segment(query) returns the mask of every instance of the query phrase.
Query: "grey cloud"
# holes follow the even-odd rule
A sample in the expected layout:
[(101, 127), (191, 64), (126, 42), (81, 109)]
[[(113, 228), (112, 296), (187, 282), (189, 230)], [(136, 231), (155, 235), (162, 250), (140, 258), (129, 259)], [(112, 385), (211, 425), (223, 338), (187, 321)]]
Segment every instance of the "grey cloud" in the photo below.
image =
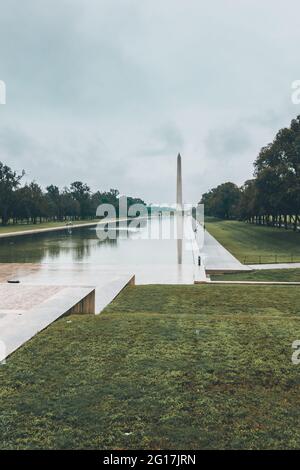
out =
[(181, 131), (175, 124), (171, 123), (167, 123), (159, 128), (152, 132), (150, 136), (139, 150), (137, 154), (149, 157), (162, 157), (166, 155), (175, 155), (183, 149), (184, 145), (184, 139)]
[(215, 129), (210, 131), (205, 141), (206, 152), (208, 157), (219, 159), (230, 157), (237, 156), (241, 157), (244, 152), (248, 150), (251, 143), (251, 137), (247, 131), (239, 126), (229, 128), (221, 129)]
[(201, 193), (216, 183), (232, 178), (239, 183), (251, 176), (252, 164), (260, 147), (270, 141), (279, 127), (286, 125), (300, 110), (290, 102), (291, 82), (300, 78), (297, 62), (300, 33), (298, 25), (300, 6), (296, 0), (277, 2), (273, 0), (237, 2), (233, 0), (198, 1), (166, 0), (162, 2), (130, 0), (0, 0), (0, 78), (7, 83), (7, 105), (0, 107), (0, 159), (17, 169), (25, 168), (28, 178), (35, 178), (44, 185), (52, 182), (62, 185), (81, 178), (94, 188), (118, 187), (122, 193), (130, 193), (151, 200), (172, 200), (174, 195), (175, 162), (177, 152), (182, 150), (185, 192), (186, 200), (198, 200)]

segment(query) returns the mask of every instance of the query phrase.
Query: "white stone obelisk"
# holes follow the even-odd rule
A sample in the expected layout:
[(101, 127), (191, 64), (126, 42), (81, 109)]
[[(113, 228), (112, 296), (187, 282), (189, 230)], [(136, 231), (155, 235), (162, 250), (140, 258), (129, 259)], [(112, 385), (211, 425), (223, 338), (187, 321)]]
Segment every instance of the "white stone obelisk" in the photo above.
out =
[(183, 211), (182, 188), (182, 174), (181, 161), (181, 157), (180, 152), (177, 157), (177, 178), (176, 199), (177, 209), (176, 213), (177, 229), (177, 260), (179, 265), (183, 264), (182, 263), (182, 250), (183, 228)]
[(181, 157), (180, 152), (177, 157), (177, 195), (176, 199), (177, 207), (177, 211), (181, 211), (183, 210), (182, 203), (183, 205), (182, 196), (182, 172), (181, 161)]

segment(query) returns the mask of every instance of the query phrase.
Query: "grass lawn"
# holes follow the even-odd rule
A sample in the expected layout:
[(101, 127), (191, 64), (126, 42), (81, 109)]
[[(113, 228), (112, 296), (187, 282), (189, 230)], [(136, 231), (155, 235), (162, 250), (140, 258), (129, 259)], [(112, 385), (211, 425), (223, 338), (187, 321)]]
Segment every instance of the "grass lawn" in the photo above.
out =
[(240, 272), (240, 273), (213, 275), (210, 276), (212, 280), (221, 281), (241, 280), (242, 281), (273, 281), (296, 282), (300, 282), (300, 269), (294, 269), (275, 269), (259, 270), (255, 270), (251, 272)]
[(143, 449), (280, 448), (300, 448), (300, 366), (291, 364), (292, 341), (300, 338), (300, 290), (294, 287), (220, 286), (198, 286), (147, 286), (129, 287), (99, 316), (74, 316), (63, 318), (52, 325), (15, 353), (0, 369), (0, 448), (7, 449), (52, 448)]
[(250, 264), (256, 264), (260, 262), (260, 257), (262, 263), (274, 263), (276, 254), (278, 262), (290, 262), (293, 254), (293, 261), (300, 261), (300, 233), (296, 233), (290, 230), (287, 231), (283, 229), (262, 226), (258, 226), (237, 221), (227, 221), (208, 217), (205, 222), (207, 230), (224, 246), (237, 258), (243, 263)]

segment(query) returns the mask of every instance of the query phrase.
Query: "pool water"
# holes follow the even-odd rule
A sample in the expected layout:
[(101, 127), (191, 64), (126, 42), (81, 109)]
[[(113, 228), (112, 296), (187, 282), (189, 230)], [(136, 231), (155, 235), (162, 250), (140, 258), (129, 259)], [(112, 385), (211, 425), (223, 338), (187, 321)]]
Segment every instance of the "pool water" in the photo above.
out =
[(111, 265), (178, 265), (180, 258), (183, 265), (193, 265), (193, 254), (184, 239), (182, 242), (175, 239), (176, 228), (176, 222), (173, 217), (161, 217), (159, 218), (146, 219), (140, 222), (140, 226), (136, 227), (136, 221), (120, 222), (115, 230), (110, 232), (116, 234), (116, 238), (102, 240), (97, 237), (97, 227), (85, 227), (73, 229), (0, 239), (0, 263), (54, 263), (58, 264), (81, 263)]

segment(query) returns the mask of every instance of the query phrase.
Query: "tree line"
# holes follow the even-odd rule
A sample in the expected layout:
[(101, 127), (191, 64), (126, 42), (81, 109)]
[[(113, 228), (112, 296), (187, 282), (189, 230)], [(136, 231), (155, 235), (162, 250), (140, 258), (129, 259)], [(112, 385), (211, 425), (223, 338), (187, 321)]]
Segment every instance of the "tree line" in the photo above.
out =
[(280, 129), (272, 142), (262, 148), (254, 163), (254, 178), (246, 181), (241, 188), (231, 182), (224, 183), (202, 195), (200, 203), (205, 204), (205, 213), (209, 215), (225, 219), (237, 219), (261, 225), (267, 225), (279, 227), (291, 228), (295, 231), (299, 230), (300, 214), (300, 116), (291, 121), (290, 127)]
[[(112, 204), (115, 208), (118, 215), (118, 201), (119, 191), (116, 189), (112, 189), (102, 192), (100, 191), (92, 192), (88, 185), (80, 181), (75, 181), (68, 187), (61, 189), (55, 185), (51, 185), (47, 186), (45, 191), (35, 181), (22, 185), (21, 182), (25, 174), (24, 170), (19, 174), (0, 161), (0, 216), (2, 221), (2, 225), (22, 223), (31, 223), (35, 224), (47, 221), (72, 221), (84, 219), (95, 219), (97, 207), (101, 204)], [(138, 203), (145, 205), (144, 201), (139, 198), (134, 198), (128, 197), (128, 206)]]

